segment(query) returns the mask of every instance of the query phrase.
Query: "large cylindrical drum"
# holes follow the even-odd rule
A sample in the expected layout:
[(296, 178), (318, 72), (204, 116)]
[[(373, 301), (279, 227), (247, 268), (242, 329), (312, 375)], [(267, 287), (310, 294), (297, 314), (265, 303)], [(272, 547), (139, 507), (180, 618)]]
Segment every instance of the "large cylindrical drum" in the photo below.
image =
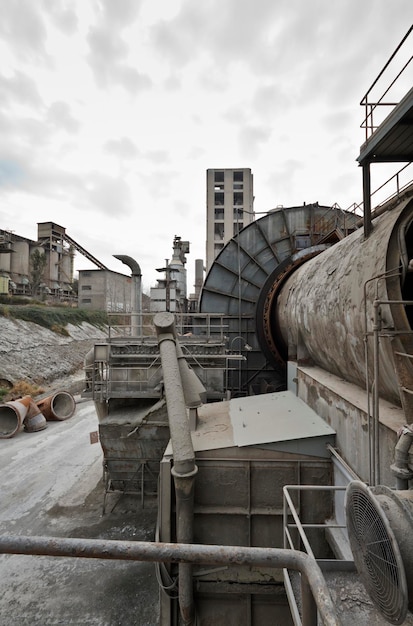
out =
[[(374, 332), (380, 333), (378, 354), (380, 395), (400, 403), (399, 386), (394, 359), (397, 353), (413, 354), (412, 337), (413, 307), (399, 302), (413, 300), (413, 260), (413, 202), (410, 198), (374, 220), (372, 233), (365, 239), (362, 228), (298, 268), (286, 281), (280, 290), (273, 311), (277, 326), (289, 359), (306, 358), (329, 372), (361, 386), (365, 386), (367, 370), (371, 382), (374, 369)], [(369, 355), (366, 363), (366, 345)]]

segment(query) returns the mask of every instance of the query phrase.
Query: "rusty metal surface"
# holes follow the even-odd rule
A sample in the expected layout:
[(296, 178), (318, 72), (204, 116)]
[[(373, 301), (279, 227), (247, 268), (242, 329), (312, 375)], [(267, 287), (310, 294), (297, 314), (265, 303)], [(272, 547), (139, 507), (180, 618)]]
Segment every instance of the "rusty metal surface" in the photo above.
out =
[[(407, 222), (413, 218), (413, 202), (407, 199), (391, 212), (387, 212), (374, 221), (374, 228), (370, 237), (364, 240), (362, 231), (357, 231), (297, 270), (285, 283), (277, 300), (275, 315), (285, 344), (293, 356), (298, 353), (331, 372), (359, 385), (366, 384), (364, 332), (373, 333), (373, 303), (376, 298), (388, 300), (388, 288), (392, 289), (392, 296), (397, 289), (401, 298), (401, 289), (399, 277), (392, 282), (372, 279), (389, 271), (399, 270), (401, 252), (399, 248), (398, 220)], [(399, 403), (399, 385), (393, 363), (393, 348), (405, 339), (393, 338), (380, 340), (380, 391), (383, 396)], [(382, 306), (382, 328), (402, 332), (411, 330), (402, 305), (392, 307)], [(371, 360), (369, 372), (370, 380), (373, 376), (373, 364)], [(371, 336), (368, 343), (372, 353)], [(398, 312), (397, 326), (394, 318)]]
[(268, 361), (268, 355), (263, 352), (263, 340), (257, 327), (264, 287), (274, 272), (284, 264), (289, 264), (293, 255), (316, 246), (323, 238), (331, 243), (356, 227), (356, 216), (345, 212), (336, 207), (321, 206), (316, 203), (302, 206), (277, 209), (248, 225), (224, 247), (215, 260), (205, 280), (200, 299), (199, 309), (200, 313), (222, 313), (228, 316), (228, 330), (229, 346), (235, 337), (241, 335), (253, 350), (245, 351), (239, 346), (245, 358), (234, 375), (229, 371), (229, 388), (239, 395), (246, 395), (252, 386), (256, 394), (285, 388), (284, 371), (282, 364), (278, 372), (277, 365)]
[(97, 540), (17, 536), (19, 537), (0, 536), (0, 553), (106, 559), (113, 560), (117, 559), (143, 561), (192, 564), (205, 564), (212, 565), (229, 564), (275, 568), (286, 568), (299, 571), (306, 577), (314, 599), (325, 626), (339, 626), (339, 621), (322, 573), (316, 561), (303, 552), (275, 548), (269, 549), (212, 545), (178, 544), (151, 542), (108, 541)]

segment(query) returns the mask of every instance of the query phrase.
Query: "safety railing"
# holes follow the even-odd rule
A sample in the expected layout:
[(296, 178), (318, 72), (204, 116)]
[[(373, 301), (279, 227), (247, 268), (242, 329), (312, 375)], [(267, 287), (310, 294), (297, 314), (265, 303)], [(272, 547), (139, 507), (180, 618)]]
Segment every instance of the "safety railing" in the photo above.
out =
[(335, 202), (328, 210), (315, 221), (311, 228), (311, 241), (312, 245), (316, 245), (321, 240), (331, 233), (337, 231), (341, 233), (343, 238), (358, 228), (358, 221), (360, 205), (353, 204), (349, 209), (344, 210)]
[[(218, 313), (185, 313), (175, 312), (174, 315), (176, 322), (177, 333), (179, 337), (190, 337), (194, 341), (215, 341), (220, 342), (224, 341), (228, 330), (228, 324), (229, 316)], [(148, 342), (155, 341), (155, 329), (153, 320), (157, 312), (129, 313), (120, 312), (122, 313), (109, 313), (108, 336), (108, 341), (117, 341), (125, 338), (138, 339), (144, 342)], [(138, 337), (133, 331), (135, 327), (142, 330)]]
[[(336, 229), (340, 229), (344, 237), (362, 226), (364, 204), (362, 200), (360, 203), (352, 203), (348, 208), (344, 210), (336, 203), (332, 205), (331, 209), (336, 209), (336, 213), (329, 217), (330, 209), (313, 224), (311, 231), (311, 244), (315, 246), (317, 242), (324, 237), (326, 232), (332, 232)], [(375, 200), (376, 204), (372, 215), (387, 203), (396, 198), (400, 198), (404, 195), (413, 194), (412, 176), (413, 168), (413, 163), (409, 162), (399, 169), (374, 190), (371, 194), (371, 198)], [(321, 229), (323, 234), (319, 234)]]
[[(411, 26), (399, 44), (362, 99), (360, 105), (364, 107), (365, 116), (360, 126), (365, 129), (365, 139), (367, 140), (379, 125), (375, 119), (375, 113), (379, 107), (386, 107), (387, 111), (391, 107), (397, 106), (398, 102), (388, 101), (384, 100), (389, 94), (400, 78), (403, 75), (413, 59), (413, 54), (404, 61), (401, 58), (401, 51), (405, 43), (413, 31), (413, 26)], [(380, 97), (372, 99), (372, 92), (386, 72), (390, 65), (396, 63), (396, 58), (402, 64), (396, 75), (390, 83), (385, 87), (384, 91)]]
[[(374, 277), (364, 283), (364, 325), (365, 347), (365, 367), (369, 448), (369, 484), (375, 486), (381, 483), (380, 440), (380, 363), (381, 359), (380, 352), (381, 342), (388, 340), (393, 347), (396, 339), (407, 339), (412, 340), (413, 332), (409, 327), (398, 329), (390, 328), (384, 324), (382, 315), (384, 307), (396, 306), (401, 307), (413, 307), (413, 300), (393, 300), (380, 296), (379, 284), (389, 279), (403, 280), (403, 272), (407, 272), (407, 266), (402, 271), (398, 268)], [(395, 370), (399, 384), (400, 401), (406, 416), (410, 415), (413, 408), (413, 383), (411, 362), (413, 359), (413, 355), (403, 351), (392, 348)], [(371, 286), (375, 291), (369, 298), (368, 290)], [(370, 311), (366, 309), (370, 302)], [(372, 345), (369, 345), (369, 337)], [(401, 257), (403, 262), (403, 253)]]
[[(301, 549), (315, 561), (323, 572), (333, 569), (339, 571), (355, 571), (354, 560), (317, 558), (305, 531), (314, 529), (323, 532), (327, 531), (332, 532), (336, 531), (343, 532), (347, 527), (343, 524), (335, 523), (329, 520), (321, 523), (303, 523), (300, 518), (300, 492), (329, 492), (331, 496), (338, 492), (345, 492), (346, 486), (316, 485), (284, 485), (283, 490), (283, 523), (284, 549), (296, 550)], [(304, 623), (304, 611), (309, 607), (302, 607), (300, 613), (290, 573), (288, 568), (284, 568), (283, 571), (285, 587), (294, 623), (296, 626)], [(296, 504), (290, 492), (295, 492), (298, 496)], [(317, 616), (313, 615), (314, 623), (317, 624)], [(309, 621), (307, 615), (305, 621)]]
[(0, 537), (0, 554), (14, 554), (37, 555), (60, 557), (153, 562), (173, 562), (214, 566), (227, 565), (229, 562), (247, 567), (263, 567), (286, 568), (300, 572), (307, 582), (307, 594), (316, 607), (325, 626), (339, 626), (340, 622), (324, 578), (316, 561), (303, 552), (273, 548), (256, 548), (250, 547), (148, 542), (50, 537), (4, 536)]

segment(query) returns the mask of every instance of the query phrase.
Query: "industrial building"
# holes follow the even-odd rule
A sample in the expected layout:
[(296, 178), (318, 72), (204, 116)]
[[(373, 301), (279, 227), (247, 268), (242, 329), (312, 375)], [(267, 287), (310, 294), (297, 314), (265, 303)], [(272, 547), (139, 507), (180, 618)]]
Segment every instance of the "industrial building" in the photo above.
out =
[(129, 313), (131, 310), (131, 284), (132, 280), (130, 276), (126, 276), (120, 273), (108, 270), (96, 269), (91, 269), (87, 270), (79, 270), (78, 297), (78, 307), (83, 309), (100, 310), (119, 313)]
[[(2, 294), (49, 296), (63, 298), (73, 297), (72, 287), (73, 283), (73, 264), (75, 248), (72, 242), (67, 239), (64, 228), (51, 222), (38, 223), (38, 237), (36, 241), (20, 236), (11, 231), (0, 229), (0, 270)], [(32, 256), (36, 250), (46, 255), (46, 262), (41, 282), (36, 290), (38, 293), (34, 294)]]
[[(13, 231), (0, 229), (0, 285), (3, 294), (37, 296), (65, 300), (75, 300), (76, 296), (73, 292), (74, 258), (76, 250), (102, 270), (108, 270), (104, 265), (67, 234), (65, 228), (53, 222), (38, 223), (37, 240), (33, 240), (17, 235)], [(33, 254), (37, 251), (46, 256), (45, 263), (40, 283), (37, 285), (34, 277)]]
[[(242, 227), (235, 199), (234, 170), (228, 192), (232, 232), (226, 244), (225, 177), (211, 172), (213, 219), (220, 216), (208, 238), (222, 237), (202, 288), (196, 314), (180, 316), (164, 310), (154, 315), (152, 336), (136, 331), (95, 344), (85, 365), (87, 385), (82, 397), (94, 399), (105, 468), (105, 500), (111, 492), (140, 495), (142, 503), (157, 494), (158, 513), (155, 542), (47, 537), (0, 537), (3, 553), (47, 556), (154, 561), (159, 588), (160, 626), (228, 626), (278, 624), (289, 626), (383, 626), (387, 623), (413, 626), (413, 293), (413, 182), (399, 186), (399, 171), (388, 181), (396, 186), (391, 196), (371, 210), (370, 167), (376, 163), (413, 163), (413, 88), (397, 103), (385, 101), (389, 86), (378, 100), (372, 94), (377, 78), (364, 97), (366, 138), (357, 160), (363, 169), (363, 204), (344, 211), (336, 204), (280, 207)], [(390, 113), (378, 127), (373, 125), (373, 110), (388, 104)]]
[(208, 271), (217, 255), (228, 241), (237, 234), (240, 230), (254, 219), (253, 203), (254, 199), (253, 190), (253, 175), (250, 168), (239, 168), (237, 169), (208, 169), (206, 175), (207, 198), (206, 235), (206, 263)]
[(151, 312), (169, 311), (179, 313), (185, 313), (187, 310), (187, 291), (186, 270), (185, 266), (186, 262), (186, 255), (190, 250), (190, 246), (189, 241), (182, 241), (181, 237), (175, 236), (173, 242), (173, 255), (171, 261), (166, 260), (165, 267), (159, 268), (158, 271), (164, 273), (164, 278), (158, 280), (158, 285), (150, 289), (150, 308)]

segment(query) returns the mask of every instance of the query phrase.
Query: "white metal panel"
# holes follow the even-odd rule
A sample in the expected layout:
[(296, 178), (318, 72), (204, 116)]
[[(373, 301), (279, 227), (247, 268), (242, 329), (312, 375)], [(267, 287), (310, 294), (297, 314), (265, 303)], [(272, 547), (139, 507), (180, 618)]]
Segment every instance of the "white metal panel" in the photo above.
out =
[(233, 429), (235, 444), (240, 447), (273, 442), (287, 441), (306, 438), (332, 436), (336, 434), (334, 430), (299, 398), (289, 391), (266, 394), (230, 400), (230, 417)]

